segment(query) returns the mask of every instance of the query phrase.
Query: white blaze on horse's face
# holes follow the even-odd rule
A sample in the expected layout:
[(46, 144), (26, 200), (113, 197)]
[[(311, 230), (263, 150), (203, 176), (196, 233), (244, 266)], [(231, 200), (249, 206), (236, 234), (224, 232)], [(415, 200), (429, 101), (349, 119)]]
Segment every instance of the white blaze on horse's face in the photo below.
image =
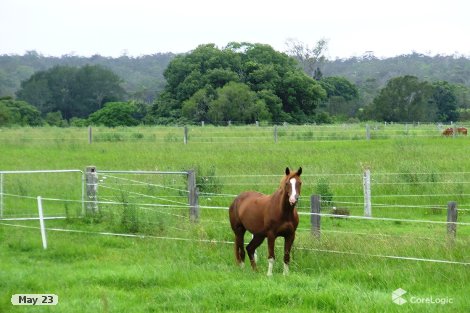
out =
[(291, 193), (289, 199), (290, 204), (293, 205), (297, 202), (298, 197), (297, 195), (296, 184), (297, 182), (295, 178), (291, 178), (289, 181), (291, 185)]

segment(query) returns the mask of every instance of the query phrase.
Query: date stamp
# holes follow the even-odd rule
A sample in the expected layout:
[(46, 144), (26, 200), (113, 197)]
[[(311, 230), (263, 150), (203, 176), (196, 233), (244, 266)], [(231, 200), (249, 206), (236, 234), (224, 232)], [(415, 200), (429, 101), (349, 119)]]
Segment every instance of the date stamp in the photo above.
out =
[(14, 294), (16, 295), (12, 295), (11, 300), (12, 305), (27, 305), (31, 306), (46, 305), (57, 305), (58, 303), (58, 296), (54, 294)]

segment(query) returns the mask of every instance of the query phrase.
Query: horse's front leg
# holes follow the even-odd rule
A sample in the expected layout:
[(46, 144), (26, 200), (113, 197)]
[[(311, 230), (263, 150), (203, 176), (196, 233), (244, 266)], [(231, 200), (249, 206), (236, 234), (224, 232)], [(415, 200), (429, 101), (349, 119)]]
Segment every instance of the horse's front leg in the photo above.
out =
[(290, 234), (285, 236), (284, 258), (284, 269), (283, 274), (288, 276), (289, 272), (290, 253), (295, 237), (295, 232), (293, 232)]
[(261, 245), (264, 240), (265, 237), (262, 235), (254, 235), (252, 239), (246, 248), (251, 264), (253, 270), (256, 270), (256, 261), (254, 257), (255, 252), (257, 248)]
[(268, 234), (268, 269), (267, 276), (272, 276), (273, 266), (274, 266), (275, 256), (274, 252), (275, 240), (276, 238), (274, 234)]

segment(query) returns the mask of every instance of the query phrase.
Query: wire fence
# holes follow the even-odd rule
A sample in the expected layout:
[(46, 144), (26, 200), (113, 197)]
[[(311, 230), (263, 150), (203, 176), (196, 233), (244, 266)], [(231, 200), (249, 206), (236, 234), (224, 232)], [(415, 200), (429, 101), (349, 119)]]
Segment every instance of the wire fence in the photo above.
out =
[[(279, 184), (279, 175), (213, 175), (205, 178), (218, 180), (217, 190), (207, 190), (203, 184), (199, 186), (202, 190), (199, 194), (199, 206), (202, 213), (199, 222), (210, 239), (198, 238), (198, 234), (188, 232), (189, 214), (188, 194), (186, 177), (170, 176), (103, 173), (99, 178), (98, 186), (99, 196), (97, 201), (85, 201), (79, 195), (71, 198), (44, 196), (42, 199), (45, 203), (46, 218), (55, 218), (71, 220), (82, 218), (81, 211), (82, 206), (92, 202), (99, 205), (102, 220), (110, 221), (110, 231), (102, 231), (56, 228), (48, 228), (49, 231), (84, 233), (102, 235), (175, 240), (194, 242), (231, 243), (231, 231), (227, 216), (227, 209), (234, 197), (248, 186), (258, 187), (263, 186), (267, 193), (272, 192)], [(470, 237), (470, 219), (468, 214), (470, 194), (465, 193), (465, 188), (459, 191), (436, 193), (434, 189), (425, 189), (429, 194), (400, 194), (396, 190), (387, 194), (373, 194), (373, 217), (363, 217), (362, 173), (323, 173), (316, 175), (303, 175), (304, 186), (310, 186), (303, 189), (302, 194), (322, 194), (322, 213), (311, 213), (307, 202), (302, 197), (298, 207), (301, 221), (298, 231), (303, 234), (311, 231), (309, 222), (311, 215), (319, 215), (325, 219), (322, 231), (328, 238), (367, 236), (366, 241), (399, 238), (404, 238), (415, 241), (445, 242), (445, 225), (449, 224), (445, 219), (446, 200), (459, 200), (459, 220), (453, 224), (459, 227), (459, 239), (466, 243)], [(10, 214), (0, 221), (1, 225), (8, 226), (15, 222), (27, 223), (37, 220), (36, 197), (31, 194), (39, 190), (35, 187), (30, 191), (26, 189), (17, 189), (6, 186), (2, 194)], [(447, 260), (436, 258), (394, 255), (385, 253), (363, 252), (304, 246), (298, 246), (299, 250), (338, 254), (440, 263), (468, 265), (464, 256), (462, 260)], [(448, 180), (458, 178), (460, 184), (466, 186), (470, 180), (470, 172), (448, 172), (434, 173), (411, 173), (420, 180), (428, 179), (432, 174), (436, 182), (430, 186), (455, 185), (455, 181)], [(384, 182), (402, 182), (410, 172), (401, 173), (373, 173), (373, 185), (379, 186)], [(349, 209), (350, 214), (344, 215), (330, 212), (336, 205)], [(165, 235), (160, 236), (152, 235), (156, 228)], [(14, 224), (26, 227), (36, 227), (26, 224)], [(132, 223), (140, 224), (140, 227), (132, 228)], [(414, 182), (408, 182), (408, 185), (419, 186)], [(236, 178), (238, 184), (230, 183)], [(10, 178), (9, 182), (15, 185), (14, 180)], [(30, 186), (36, 186), (30, 179)], [(18, 208), (18, 204), (27, 209)], [(116, 233), (116, 229), (125, 231)], [(13, 203), (17, 206), (14, 212)], [(69, 208), (76, 207), (76, 211)]]
[[(468, 125), (415, 123), (411, 124), (379, 123), (372, 122), (368, 124), (363, 123), (359, 124), (309, 125), (290, 125), (285, 123), (281, 125), (265, 124), (238, 126), (199, 126), (195, 125), (175, 127), (170, 126), (136, 127), (130, 128), (120, 127), (113, 129), (101, 127), (85, 128), (66, 128), (57, 133), (53, 128), (25, 129), (3, 129), (0, 133), (0, 142), (9, 143), (22, 143), (37, 144), (43, 142), (49, 143), (54, 142), (61, 143), (66, 142), (89, 143), (112, 142), (143, 142), (166, 143), (197, 143), (201, 144), (220, 143), (262, 143), (324, 141), (334, 141), (343, 140), (347, 141), (404, 138), (427, 138), (448, 137), (443, 134), (447, 128), (468, 127)], [(457, 132), (450, 137), (466, 137)]]

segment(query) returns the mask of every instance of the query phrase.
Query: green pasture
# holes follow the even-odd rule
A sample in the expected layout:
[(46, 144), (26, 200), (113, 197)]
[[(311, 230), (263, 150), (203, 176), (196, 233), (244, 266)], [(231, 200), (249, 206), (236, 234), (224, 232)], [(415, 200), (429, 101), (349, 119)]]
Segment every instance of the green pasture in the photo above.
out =
[[(304, 126), (277, 126), (277, 144), (272, 126), (188, 127), (188, 144), (183, 144), (183, 127), (93, 128), (92, 143), (88, 142), (88, 128), (24, 128), (0, 129), (0, 170), (80, 169), (93, 164), (100, 170), (178, 171), (196, 169), (201, 209), (199, 223), (190, 223), (188, 215), (185, 175), (99, 174), (100, 214), (83, 217), (81, 173), (3, 174), (3, 217), (33, 217), (37, 215), (36, 196), (42, 196), (46, 216), (62, 216), (66, 219), (46, 221), (49, 248), (43, 251), (37, 221), (0, 221), (0, 312), (376, 312), (469, 312), (470, 252), (470, 177), (469, 139), (465, 137), (443, 138), (437, 125), (398, 125), (370, 124), (371, 140), (365, 140), (366, 125)], [(308, 214), (311, 194), (322, 194), (322, 212), (331, 213), (334, 207), (355, 216), (363, 216), (362, 179), (364, 167), (372, 171), (372, 212), (374, 217), (394, 220), (343, 219), (323, 216), (321, 238), (314, 238), (310, 232), (310, 215), (302, 215), (294, 248), (290, 276), (282, 277), (282, 237), (277, 240), (276, 251), (278, 257), (273, 278), (267, 279), (266, 243), (258, 249), (259, 273), (235, 266), (231, 233), (226, 209), (235, 195), (247, 189), (270, 193), (276, 189), (286, 166), (303, 168), (303, 185), (299, 211)], [(12, 307), (10, 297), (19, 293), (55, 293), (60, 297), (57, 307)], [(448, 201), (458, 202), (459, 213), (456, 239), (447, 237), (446, 208)], [(392, 292), (400, 287), (406, 290), (404, 297), (408, 302), (401, 306), (392, 302)], [(444, 299), (446, 303), (411, 303), (413, 299)], [(406, 220), (432, 221), (436, 223), (410, 222)]]

